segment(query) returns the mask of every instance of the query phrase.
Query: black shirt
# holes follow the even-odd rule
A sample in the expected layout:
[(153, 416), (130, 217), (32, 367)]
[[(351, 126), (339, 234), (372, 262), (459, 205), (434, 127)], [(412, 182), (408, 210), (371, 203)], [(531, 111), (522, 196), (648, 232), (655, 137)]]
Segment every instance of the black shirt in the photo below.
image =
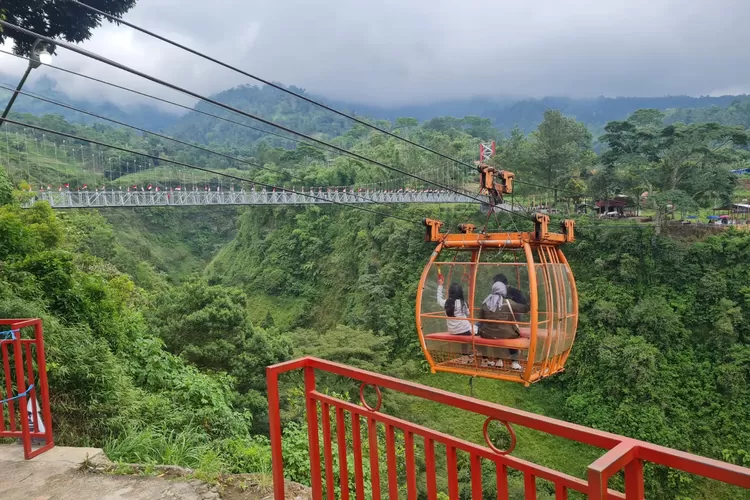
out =
[(513, 301), (523, 305), (528, 305), (528, 300), (524, 294), (518, 289), (513, 287), (507, 286), (507, 298)]

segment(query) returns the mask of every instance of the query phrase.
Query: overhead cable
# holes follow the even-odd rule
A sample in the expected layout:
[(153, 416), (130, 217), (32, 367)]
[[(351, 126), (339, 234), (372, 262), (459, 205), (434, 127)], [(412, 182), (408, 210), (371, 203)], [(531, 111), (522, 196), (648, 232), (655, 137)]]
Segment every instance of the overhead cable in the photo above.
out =
[(282, 86), (247, 72), (175, 41), (171, 39), (153, 32), (113, 15), (76, 0), (68, 0), (68, 1), (104, 17), (118, 24), (122, 24), (157, 39), (238, 73), (276, 89), (353, 121), (370, 128), (446, 159), (476, 171), (476, 167), (426, 146), (397, 135), (361, 119), (338, 110), (319, 101), (310, 98), (302, 94), (297, 93)]
[[(275, 169), (244, 159), (230, 155), (211, 149), (146, 129), (132, 125), (91, 112), (57, 101), (40, 96), (32, 92), (22, 91), (18, 91), (19, 94), (23, 95), (77, 112), (147, 134), (200, 150), (204, 152), (212, 154), (264, 170), (278, 174), (285, 175), (304, 183), (308, 182), (303, 178), (282, 170)], [(0, 89), (4, 89), (10, 91), (15, 91), (12, 87), (0, 82)], [(373, 201), (372, 199), (356, 193), (355, 197), (368, 201)]]
[[(41, 63), (42, 65), (70, 74), (119, 89), (154, 100), (187, 110), (237, 125), (269, 135), (300, 144), (305, 144), (318, 150), (327, 152), (329, 149), (324, 149), (293, 137), (286, 136), (227, 118), (201, 110), (143, 92), (121, 85), (87, 75), (65, 68), (50, 64)], [(2, 53), (22, 59), (29, 60), (29, 57), (18, 55), (6, 50), (0, 49), (0, 53)]]
[[(333, 144), (294, 130), (290, 128), (233, 107), (163, 80), (97, 54), (65, 42), (56, 40), (0, 19), (0, 25), (31, 36), (35, 36), (44, 41), (67, 49), (90, 58), (177, 91), (263, 123), (307, 139), (316, 143), (329, 147), (349, 156), (402, 174), (424, 183), (431, 184), (439, 188), (461, 195), (484, 204), (485, 201), (452, 188), (405, 171), (340, 147)], [(500, 207), (497, 207), (506, 212), (511, 211)]]

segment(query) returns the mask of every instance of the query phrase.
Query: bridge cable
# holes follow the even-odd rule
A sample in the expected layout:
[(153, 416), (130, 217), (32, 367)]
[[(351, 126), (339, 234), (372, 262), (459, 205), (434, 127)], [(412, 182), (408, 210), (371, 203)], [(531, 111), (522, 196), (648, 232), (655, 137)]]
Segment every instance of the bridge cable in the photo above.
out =
[[(224, 121), (263, 133), (269, 135), (300, 144), (305, 144), (321, 151), (329, 151), (328, 149), (324, 149), (299, 139), (282, 135), (268, 130), (263, 129), (204, 111), (143, 92), (127, 87), (61, 67), (50, 64), (42, 63), (42, 65), (70, 74), (135, 94), (151, 99), (175, 106), (180, 108)], [(20, 59), (29, 60), (29, 58), (0, 48), (0, 52)]]
[[(198, 99), (208, 102), (217, 106), (277, 128), (331, 148), (357, 159), (394, 171), (415, 179), (483, 203), (483, 200), (444, 185), (434, 182), (365, 156), (294, 130), (290, 128), (233, 107), (153, 76), (112, 60), (100, 55), (65, 42), (56, 40), (0, 19), (0, 25), (25, 34), (29, 36), (34, 36), (48, 43), (63, 47), (84, 56), (114, 67)], [(497, 207), (504, 211), (511, 212), (507, 209)]]
[(238, 73), (300, 99), (370, 128), (446, 159), (476, 171), (476, 167), (447, 155), (429, 147), (402, 137), (354, 116), (338, 110), (321, 102), (310, 98), (267, 80), (252, 74), (191, 48), (181, 44), (164, 36), (155, 33), (118, 17), (76, 0), (68, 0), (68, 1), (105, 17), (116, 24), (122, 24), (157, 39)]
[[(132, 125), (91, 112), (57, 101), (39, 95), (32, 92), (24, 91), (18, 91), (19, 94), (24, 95), (45, 102), (90, 116), (144, 133), (148, 134), (209, 153), (217, 155), (228, 159), (271, 172), (283, 175), (286, 175), (303, 183), (308, 182), (303, 178), (283, 170), (274, 169), (260, 164), (198, 145), (162, 134)], [(14, 88), (0, 81), (0, 89), (4, 89), (9, 91), (16, 92)], [(377, 203), (377, 202), (365, 196), (358, 194), (350, 193), (357, 197), (370, 202)]]
[(247, 183), (256, 184), (266, 188), (297, 194), (309, 198), (320, 200), (324, 202), (364, 211), (383, 217), (395, 219), (410, 223), (416, 223), (422, 225), (422, 220), (407, 219), (403, 217), (384, 213), (350, 204), (331, 200), (312, 194), (300, 192), (294, 190), (244, 178), (236, 175), (225, 173), (179, 161), (165, 158), (159, 156), (137, 151), (127, 148), (110, 144), (92, 139), (86, 138), (63, 132), (58, 131), (35, 125), (6, 118), (0, 118), (0, 122), (26, 127), (45, 132), (116, 150), (136, 155), (193, 169)]
[[(99, 83), (131, 93), (180, 108), (190, 112), (194, 112), (206, 116), (220, 120), (268, 135), (293, 142), (297, 144), (303, 144), (320, 151), (325, 152), (334, 152), (327, 148), (323, 148), (297, 138), (285, 136), (272, 131), (263, 129), (218, 115), (185, 105), (122, 85), (81, 73), (65, 68), (51, 64), (41, 63), (41, 64), (50, 68)], [(561, 193), (576, 197), (586, 197), (582, 194), (567, 190), (525, 181), (515, 178), (514, 182), (520, 184), (540, 188), (546, 190), (556, 190)], [(29, 57), (16, 54), (10, 51), (0, 49), (0, 53), (12, 56), (20, 59), (29, 60)], [(83, 113), (84, 111), (74, 108), (70, 108)], [(101, 117), (100, 118), (107, 120), (107, 118)], [(288, 174), (292, 178), (292, 174)], [(28, 95), (35, 97), (31, 94)]]
[[(297, 138), (285, 136), (278, 133), (260, 128), (201, 110), (143, 92), (121, 85), (84, 74), (65, 68), (49, 64), (41, 63), (42, 65), (70, 74), (115, 88), (184, 109), (190, 112), (194, 112), (249, 129), (254, 130), (263, 134), (274, 136), (298, 144), (303, 144), (309, 147), (325, 153), (333, 153), (337, 155), (341, 155), (341, 153), (327, 149)], [(28, 57), (12, 53), (12, 52), (0, 49), (0, 53), (12, 56), (21, 59), (30, 60)]]
[[(268, 130), (262, 129), (218, 115), (207, 112), (166, 99), (105, 80), (94, 77), (52, 64), (40, 63), (44, 66), (99, 83), (167, 104), (217, 119), (236, 125), (260, 132), (264, 134), (273, 136), (299, 144), (303, 144), (309, 147), (325, 153), (334, 153), (338, 158), (341, 154), (328, 148), (324, 148), (297, 138), (285, 136)], [(1, 53), (25, 60), (30, 60), (29, 57), (16, 54), (0, 48)], [(381, 181), (376, 181), (381, 183), (388, 182), (395, 179)]]

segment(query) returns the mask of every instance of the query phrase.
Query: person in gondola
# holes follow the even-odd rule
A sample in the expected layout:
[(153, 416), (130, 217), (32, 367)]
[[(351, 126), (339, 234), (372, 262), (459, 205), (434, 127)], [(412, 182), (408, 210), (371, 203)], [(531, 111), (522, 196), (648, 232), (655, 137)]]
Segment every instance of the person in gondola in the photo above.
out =
[[(482, 338), (493, 339), (512, 339), (520, 337), (516, 318), (516, 314), (529, 312), (529, 306), (514, 301), (508, 298), (508, 289), (502, 281), (497, 281), (493, 284), (491, 294), (483, 301), (480, 313), (480, 319), (493, 320), (492, 322), (482, 321), (479, 325), (479, 334)], [(522, 366), (517, 362), (519, 351), (515, 349), (507, 349), (508, 356), (512, 361), (511, 366), (512, 370), (522, 370)], [(503, 361), (501, 360), (494, 364), (498, 368), (503, 368)], [(493, 321), (507, 321), (513, 323), (497, 323)]]
[(516, 302), (519, 304), (528, 306), (529, 304), (528, 298), (524, 294), (520, 289), (510, 286), (509, 286), (507, 277), (501, 273), (493, 276), (493, 284), (497, 282), (501, 282), (506, 286), (507, 292), (507, 298), (514, 302)]
[(472, 326), (471, 322), (467, 320), (469, 313), (469, 308), (464, 298), (464, 294), (462, 286), (458, 283), (452, 283), (448, 290), (448, 298), (444, 299), (444, 278), (440, 275), (438, 276), (437, 301), (439, 306), (444, 308), (446, 315), (449, 319), (446, 320), (448, 332), (453, 335), (471, 335), (477, 331), (476, 326)]

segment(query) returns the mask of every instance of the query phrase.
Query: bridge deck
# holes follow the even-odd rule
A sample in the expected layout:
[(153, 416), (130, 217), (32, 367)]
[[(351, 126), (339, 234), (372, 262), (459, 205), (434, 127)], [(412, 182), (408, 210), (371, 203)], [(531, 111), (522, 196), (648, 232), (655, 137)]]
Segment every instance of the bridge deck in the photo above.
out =
[[(252, 191), (229, 191), (223, 192), (207, 191), (61, 191), (40, 191), (26, 206), (30, 206), (37, 202), (46, 201), (54, 208), (94, 208), (117, 207), (161, 206), (249, 205), (295, 205), (341, 203), (350, 204), (362, 204), (367, 203), (382, 204), (405, 203), (476, 203), (475, 199), (467, 195), (450, 192), (380, 191), (361, 192), (325, 191), (292, 192), (282, 191), (250, 190)], [(503, 208), (511, 209), (510, 205)]]

